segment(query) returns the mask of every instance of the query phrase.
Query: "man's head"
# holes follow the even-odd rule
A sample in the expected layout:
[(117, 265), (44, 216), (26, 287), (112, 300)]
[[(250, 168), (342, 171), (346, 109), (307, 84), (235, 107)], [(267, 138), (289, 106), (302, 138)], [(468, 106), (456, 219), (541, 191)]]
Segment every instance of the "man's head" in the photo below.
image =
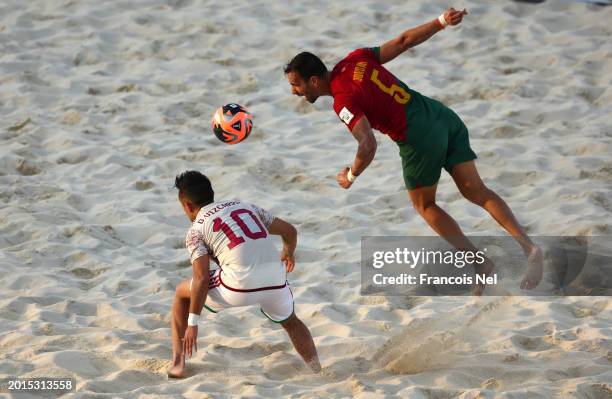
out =
[(197, 171), (186, 171), (175, 177), (175, 186), (179, 191), (178, 197), (185, 213), (193, 223), (200, 209), (214, 201), (214, 192), (208, 178), (204, 175)]
[(284, 70), (294, 95), (304, 96), (307, 101), (311, 103), (315, 102), (319, 96), (328, 94), (328, 84), (327, 80), (328, 70), (322, 61), (314, 54), (307, 52), (302, 52), (295, 56), (286, 66)]

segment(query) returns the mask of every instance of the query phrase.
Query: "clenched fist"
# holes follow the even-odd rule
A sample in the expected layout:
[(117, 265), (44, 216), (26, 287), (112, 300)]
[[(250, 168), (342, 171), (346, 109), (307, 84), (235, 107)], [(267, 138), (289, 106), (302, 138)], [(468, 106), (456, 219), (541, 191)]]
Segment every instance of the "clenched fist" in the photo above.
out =
[(463, 16), (468, 14), (467, 10), (465, 9), (464, 9), (460, 11), (453, 9), (455, 8), (450, 8), (443, 14), (446, 21), (449, 25), (453, 26), (457, 25), (462, 22), (462, 20)]

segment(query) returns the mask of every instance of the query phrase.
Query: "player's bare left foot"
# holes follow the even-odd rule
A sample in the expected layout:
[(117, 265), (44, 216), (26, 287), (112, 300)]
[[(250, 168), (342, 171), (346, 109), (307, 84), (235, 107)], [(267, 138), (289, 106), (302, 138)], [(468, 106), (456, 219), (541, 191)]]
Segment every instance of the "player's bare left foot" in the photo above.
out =
[[(492, 274), (495, 267), (493, 262), (488, 258), (484, 256), (484, 262), (480, 264), (476, 263), (474, 264), (475, 274), (480, 275), (484, 277), (488, 277)], [(476, 282), (473, 284), (472, 291), (473, 295), (480, 296), (484, 291), (486, 287), (486, 284), (481, 282)]]
[(528, 267), (526, 272), (520, 284), (520, 288), (530, 290), (534, 288), (539, 284), (542, 279), (543, 273), (543, 262), (544, 258), (542, 250), (536, 245), (534, 245), (530, 252), (527, 255), (527, 259)]

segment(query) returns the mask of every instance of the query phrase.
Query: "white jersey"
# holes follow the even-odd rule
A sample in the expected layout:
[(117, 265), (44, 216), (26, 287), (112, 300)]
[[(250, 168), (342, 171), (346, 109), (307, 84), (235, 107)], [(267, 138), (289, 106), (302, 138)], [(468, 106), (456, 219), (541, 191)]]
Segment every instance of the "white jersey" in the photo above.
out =
[(273, 215), (261, 208), (235, 200), (231, 201), (218, 201), (201, 208), (186, 236), (186, 246), (190, 254), (191, 262), (202, 256), (207, 255), (217, 262), (222, 270), (221, 275), (221, 282), (225, 287), (245, 290), (281, 286), (286, 283), (286, 271), (279, 254), (267, 229), (274, 220)]

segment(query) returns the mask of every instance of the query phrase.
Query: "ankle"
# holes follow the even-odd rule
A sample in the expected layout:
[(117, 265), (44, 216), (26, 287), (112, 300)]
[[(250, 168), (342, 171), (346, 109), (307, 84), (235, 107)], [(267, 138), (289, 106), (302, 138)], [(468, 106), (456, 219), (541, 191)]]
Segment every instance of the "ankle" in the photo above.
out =
[(182, 364), (184, 362), (184, 358), (183, 353), (173, 354), (173, 364), (176, 365)]
[(533, 244), (527, 249), (526, 254), (528, 256), (529, 256), (537, 254), (541, 251), (539, 247), (535, 244)]
[(318, 373), (321, 371), (321, 366), (317, 355), (316, 354), (313, 358), (307, 361), (306, 362), (306, 363), (313, 373), (317, 374)]
[(527, 257), (535, 251), (538, 247), (534, 243), (528, 242), (530, 243), (520, 243), (522, 249), (525, 256)]

